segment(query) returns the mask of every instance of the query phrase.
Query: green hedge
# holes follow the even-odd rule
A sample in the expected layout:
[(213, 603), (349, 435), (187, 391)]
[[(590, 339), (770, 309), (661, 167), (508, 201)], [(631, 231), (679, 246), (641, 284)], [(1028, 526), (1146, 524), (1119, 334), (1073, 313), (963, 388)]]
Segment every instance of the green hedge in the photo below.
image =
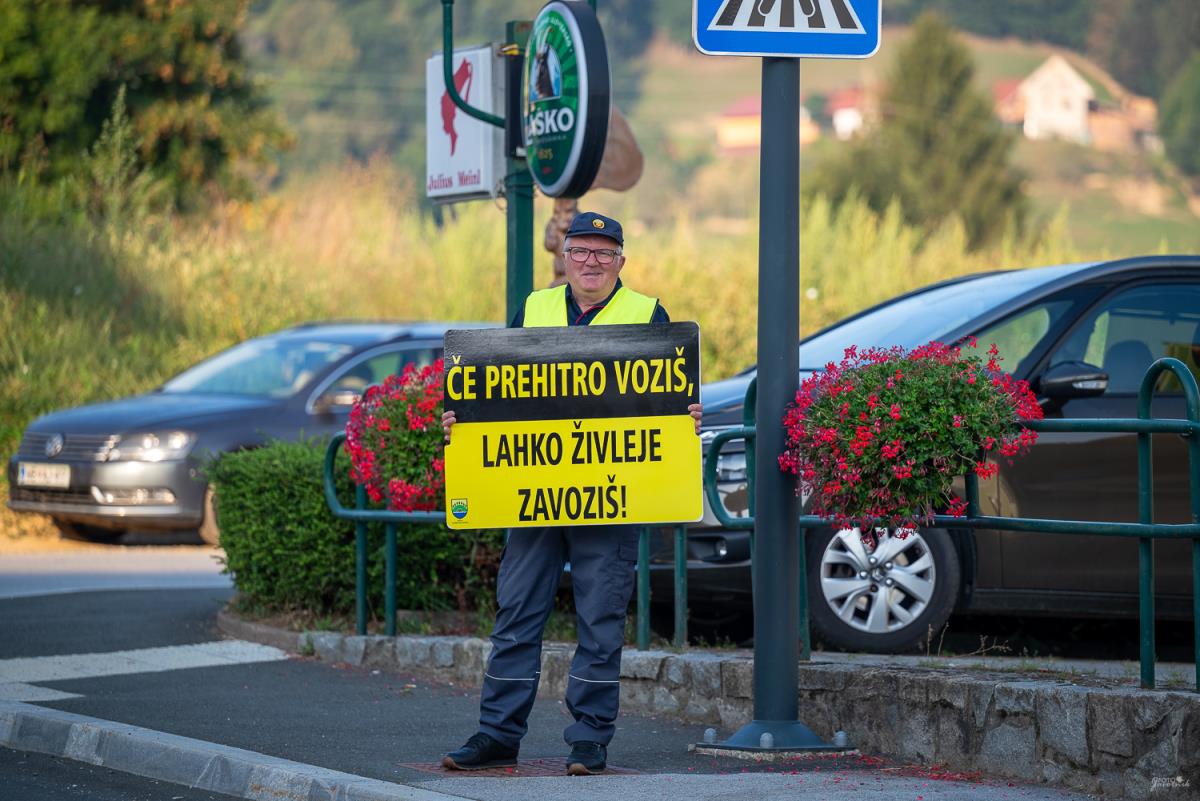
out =
[[(334, 517), (327, 507), (323, 493), (322, 473), (326, 442), (274, 442), (262, 448), (221, 455), (207, 470), (216, 493), (217, 519), (226, 556), (226, 568), (239, 592), (252, 602), (269, 608), (306, 610), (323, 614), (348, 614), (354, 611), (355, 593), (354, 524)], [(455, 533), (438, 525), (413, 525), (398, 528), (397, 605), (400, 609), (470, 611), (494, 608), (494, 588), (502, 541), (500, 531)], [(373, 617), (382, 617), (385, 568), (382, 525), (369, 527), (369, 604)], [(338, 495), (344, 505), (353, 506), (354, 486), (349, 477), (349, 458), (340, 453), (335, 472)]]

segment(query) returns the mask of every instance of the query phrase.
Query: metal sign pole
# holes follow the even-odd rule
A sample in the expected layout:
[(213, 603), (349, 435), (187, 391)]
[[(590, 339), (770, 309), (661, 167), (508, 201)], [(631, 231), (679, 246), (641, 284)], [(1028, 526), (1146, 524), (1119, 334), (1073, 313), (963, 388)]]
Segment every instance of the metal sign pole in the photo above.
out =
[(534, 185), (524, 155), (524, 139), (521, 127), (521, 104), (523, 55), (532, 25), (527, 21), (509, 21), (506, 26), (506, 41), (513, 52), (506, 52), (505, 144), (507, 171), (505, 180), (507, 244), (506, 304), (505, 323), (510, 322), (523, 305), (525, 299), (533, 289), (533, 239)]
[(754, 721), (718, 746), (743, 750), (833, 750), (798, 720), (799, 538), (797, 528), (799, 505), (793, 482), (780, 470), (775, 458), (785, 450), (784, 412), (798, 390), (799, 272), (799, 121), (800, 117), (799, 60), (792, 58), (765, 57), (762, 68), (762, 133), (760, 171), (760, 207), (758, 316), (757, 437), (755, 460), (755, 510), (756, 526), (754, 604)]

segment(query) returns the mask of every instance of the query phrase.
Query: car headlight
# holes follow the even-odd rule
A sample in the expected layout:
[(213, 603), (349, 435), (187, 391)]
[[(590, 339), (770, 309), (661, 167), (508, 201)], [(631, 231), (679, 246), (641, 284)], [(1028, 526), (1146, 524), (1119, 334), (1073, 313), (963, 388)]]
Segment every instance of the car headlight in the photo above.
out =
[(747, 481), (747, 473), (746, 454), (744, 451), (739, 453), (722, 453), (718, 456), (717, 465), (717, 478), (719, 483), (742, 482)]
[(143, 433), (120, 436), (108, 453), (108, 460), (160, 462), (183, 459), (188, 454), (195, 442), (196, 437), (193, 433), (181, 431), (173, 431), (164, 433)]

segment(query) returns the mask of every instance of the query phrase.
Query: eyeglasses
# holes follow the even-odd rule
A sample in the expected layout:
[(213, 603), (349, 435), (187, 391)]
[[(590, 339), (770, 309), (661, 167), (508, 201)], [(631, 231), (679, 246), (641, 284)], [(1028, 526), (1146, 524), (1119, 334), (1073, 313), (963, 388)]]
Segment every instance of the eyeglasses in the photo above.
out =
[(594, 255), (598, 264), (603, 265), (608, 265), (614, 262), (615, 258), (622, 254), (620, 250), (604, 249), (594, 250), (582, 247), (569, 247), (564, 249), (564, 254), (568, 256), (571, 260), (577, 263), (586, 263), (590, 256)]

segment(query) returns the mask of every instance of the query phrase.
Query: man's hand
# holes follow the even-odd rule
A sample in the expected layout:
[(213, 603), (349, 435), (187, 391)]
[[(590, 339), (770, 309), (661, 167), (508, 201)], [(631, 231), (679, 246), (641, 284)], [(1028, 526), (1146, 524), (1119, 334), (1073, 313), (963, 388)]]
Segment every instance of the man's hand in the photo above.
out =
[(701, 431), (701, 424), (703, 411), (701, 404), (696, 403), (688, 405), (688, 411), (695, 421), (695, 432), (698, 436)]
[(451, 410), (444, 411), (442, 418), (442, 425), (445, 436), (445, 441), (448, 445), (451, 440), (451, 429), (456, 421), (456, 416), (455, 412)]

